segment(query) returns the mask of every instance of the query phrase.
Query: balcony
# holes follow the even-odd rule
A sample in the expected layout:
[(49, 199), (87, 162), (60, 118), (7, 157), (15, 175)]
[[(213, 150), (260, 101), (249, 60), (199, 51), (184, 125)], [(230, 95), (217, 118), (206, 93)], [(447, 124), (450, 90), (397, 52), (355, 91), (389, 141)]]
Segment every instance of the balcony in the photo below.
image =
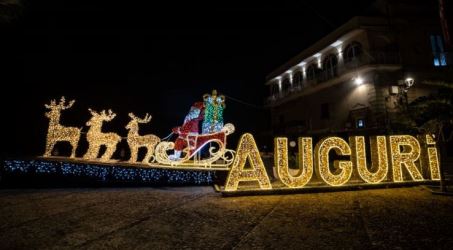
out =
[(306, 88), (315, 86), (354, 71), (364, 66), (381, 65), (399, 65), (401, 61), (399, 53), (395, 52), (369, 51), (363, 53), (356, 57), (352, 58), (347, 58), (340, 60), (336, 66), (318, 71), (308, 79), (305, 77), (301, 82), (293, 82), (291, 87), (289, 88), (273, 94), (267, 98), (267, 104), (270, 105), (275, 103), (287, 97), (305, 90)]

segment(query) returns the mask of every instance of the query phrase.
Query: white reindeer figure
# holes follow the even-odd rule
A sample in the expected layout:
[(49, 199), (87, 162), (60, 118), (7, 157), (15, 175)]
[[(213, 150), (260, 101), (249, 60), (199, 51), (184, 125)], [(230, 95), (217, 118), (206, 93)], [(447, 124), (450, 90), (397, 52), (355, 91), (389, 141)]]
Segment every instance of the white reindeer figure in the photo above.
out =
[(125, 128), (129, 130), (128, 134), (127, 139), (131, 153), (130, 157), (129, 162), (136, 162), (139, 148), (146, 147), (147, 151), (146, 155), (142, 161), (144, 163), (149, 163), (150, 160), (154, 153), (154, 149), (156, 145), (160, 142), (160, 138), (152, 134), (140, 136), (138, 132), (139, 130), (139, 123), (150, 123), (151, 117), (147, 112), (143, 119), (136, 117), (133, 113), (129, 113), (129, 118), (130, 116), (131, 120)]
[(102, 125), (104, 121), (110, 121), (117, 115), (110, 110), (110, 108), (107, 115), (105, 110), (103, 110), (99, 113), (93, 110), (88, 109), (92, 115), (91, 119), (85, 124), (90, 127), (87, 133), (87, 139), (89, 146), (87, 153), (82, 157), (85, 159), (96, 159), (98, 156), (100, 148), (102, 145), (106, 146), (106, 152), (100, 157), (101, 161), (109, 161), (116, 149), (117, 144), (121, 141), (121, 137), (115, 133), (102, 133)]
[(64, 96), (62, 96), (60, 101), (57, 105), (55, 100), (51, 100), (50, 105), (46, 104), (45, 103), (45, 107), (51, 111), (46, 112), (44, 115), (50, 119), (49, 124), (46, 143), (46, 147), (44, 155), (46, 157), (52, 156), (51, 155), (52, 150), (56, 143), (60, 141), (66, 141), (70, 143), (72, 147), (71, 158), (75, 158), (75, 153), (80, 137), (81, 129), (74, 127), (65, 127), (60, 124), (61, 111), (66, 109), (71, 108), (75, 101), (76, 100), (71, 100), (68, 105), (64, 105), (66, 101)]

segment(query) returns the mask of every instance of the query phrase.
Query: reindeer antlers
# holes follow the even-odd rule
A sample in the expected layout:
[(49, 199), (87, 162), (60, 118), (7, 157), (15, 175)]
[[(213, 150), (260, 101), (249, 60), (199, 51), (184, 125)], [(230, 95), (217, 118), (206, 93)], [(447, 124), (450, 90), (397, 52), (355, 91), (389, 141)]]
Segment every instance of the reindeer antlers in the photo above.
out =
[(71, 107), (72, 107), (75, 102), (75, 100), (71, 100), (68, 104), (69, 105), (65, 105), (66, 100), (64, 96), (62, 96), (58, 105), (56, 104), (56, 100), (54, 99), (52, 99), (50, 105), (46, 104), (45, 103), (45, 107), (49, 109), (53, 109), (57, 107), (59, 107), (63, 110), (67, 109)]
[(150, 122), (150, 121), (152, 117), (152, 116), (147, 113), (146, 114), (144, 118), (142, 119), (141, 119), (137, 117), (131, 112), (130, 114), (129, 112), (129, 117), (134, 120), (138, 122), (139, 123), (146, 123)]
[(110, 108), (107, 115), (106, 110), (102, 110), (101, 112), (97, 112), (89, 108), (89, 112), (94, 116), (100, 117), (102, 119), (106, 121), (110, 121), (117, 116), (116, 115)]
[(144, 123), (146, 123), (150, 122), (150, 121), (152, 117), (152, 116), (147, 113), (146, 114), (144, 120), (143, 118)]
[(68, 105), (65, 105), (65, 101), (66, 101), (64, 96), (62, 96), (59, 104), (62, 109), (64, 110), (69, 108), (72, 107), (72, 106), (75, 102), (75, 100), (71, 100)]
[(105, 110), (102, 110), (101, 115), (108, 121), (109, 121), (116, 117), (116, 114), (114, 113), (113, 112), (110, 108), (108, 111), (108, 113), (107, 115)]
[(50, 105), (48, 104), (43, 105), (48, 109), (51, 109), (56, 106), (56, 102), (55, 99), (52, 99)]
[(96, 111), (91, 109), (92, 108), (88, 108), (88, 110), (91, 114), (93, 116), (99, 115)]

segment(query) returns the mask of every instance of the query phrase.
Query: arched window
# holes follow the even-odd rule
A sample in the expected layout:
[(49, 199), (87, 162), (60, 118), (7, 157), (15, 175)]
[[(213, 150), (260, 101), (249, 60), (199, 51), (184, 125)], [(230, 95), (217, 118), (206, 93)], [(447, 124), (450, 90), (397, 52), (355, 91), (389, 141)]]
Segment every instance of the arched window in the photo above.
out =
[(317, 64), (312, 64), (308, 66), (306, 70), (306, 76), (308, 81), (310, 81), (315, 80), (317, 75), (318, 69), (316, 65)]
[(327, 80), (328, 79), (335, 77), (337, 74), (337, 67), (338, 61), (337, 56), (333, 54), (330, 54), (324, 59), (323, 64), (323, 70), (324, 76)]
[(359, 56), (362, 52), (362, 46), (359, 42), (355, 42), (355, 41), (346, 46), (343, 53), (344, 53), (344, 60), (345, 62), (349, 62), (353, 60)]
[(270, 85), (270, 92), (271, 96), (277, 95), (279, 92), (279, 87), (278, 83), (274, 83)]
[(294, 74), (293, 79), (293, 83), (296, 85), (301, 85), (303, 80), (303, 76), (301, 71), (296, 71)]
[(289, 91), (291, 84), (289, 78), (284, 78), (282, 84), (282, 88), (283, 92), (285, 92)]

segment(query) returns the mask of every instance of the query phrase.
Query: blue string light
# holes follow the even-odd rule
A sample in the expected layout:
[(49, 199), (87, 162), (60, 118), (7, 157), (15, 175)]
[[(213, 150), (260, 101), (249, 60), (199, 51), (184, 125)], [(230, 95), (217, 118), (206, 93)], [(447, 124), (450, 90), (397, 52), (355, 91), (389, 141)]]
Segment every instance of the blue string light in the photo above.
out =
[(117, 166), (108, 166), (92, 164), (74, 163), (59, 161), (27, 160), (6, 160), (2, 163), (5, 173), (21, 174), (36, 174), (40, 175), (44, 174), (68, 177), (87, 177), (104, 182), (117, 181), (134, 182), (152, 184), (189, 185), (193, 184), (200, 185), (207, 185), (212, 184), (215, 176), (215, 171), (209, 171), (181, 170), (176, 170), (149, 168), (137, 168)]

